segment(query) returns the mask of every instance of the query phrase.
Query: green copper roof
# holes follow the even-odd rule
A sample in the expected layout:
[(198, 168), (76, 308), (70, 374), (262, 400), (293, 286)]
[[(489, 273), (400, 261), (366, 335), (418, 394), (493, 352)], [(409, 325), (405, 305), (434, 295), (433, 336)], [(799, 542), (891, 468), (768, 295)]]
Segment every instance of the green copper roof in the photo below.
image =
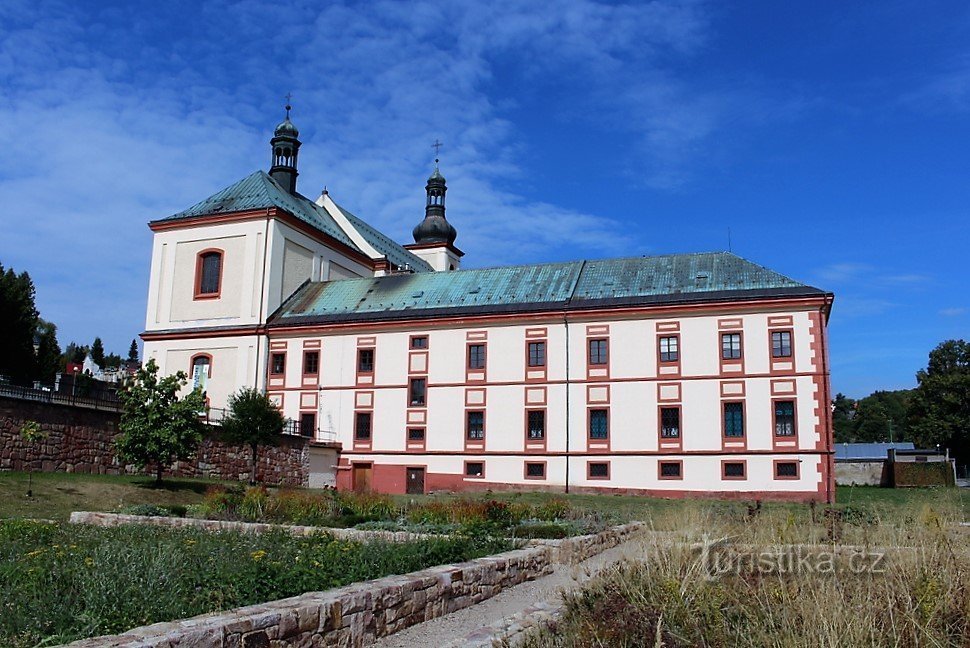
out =
[(355, 250), (360, 251), (357, 247), (323, 208), (299, 194), (291, 194), (282, 188), (270, 175), (261, 170), (254, 173), (185, 210), (156, 222), (165, 222), (208, 215), (244, 211), (274, 207), (287, 211), (297, 218)]
[(505, 313), (563, 309), (576, 310), (614, 306), (727, 300), (752, 297), (821, 296), (823, 291), (800, 283), (729, 253), (704, 253), (615, 259), (427, 273), (391, 275), (375, 278), (308, 283), (282, 305), (270, 320), (270, 326), (425, 317), (445, 317), (466, 314)]
[(386, 256), (389, 262), (398, 267), (406, 265), (418, 272), (424, 271), (429, 272), (434, 270), (428, 263), (348, 211), (334, 203), (340, 211), (367, 242), (379, 252)]

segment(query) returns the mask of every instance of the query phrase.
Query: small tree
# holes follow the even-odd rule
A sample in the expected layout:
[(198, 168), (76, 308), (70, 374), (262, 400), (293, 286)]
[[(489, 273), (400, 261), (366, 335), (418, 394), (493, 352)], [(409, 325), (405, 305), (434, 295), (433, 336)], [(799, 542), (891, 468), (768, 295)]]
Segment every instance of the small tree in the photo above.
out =
[(138, 347), (137, 340), (133, 339), (130, 346), (128, 353), (127, 360), (133, 363), (138, 361), (139, 357), (139, 352)]
[(92, 361), (102, 368), (105, 366), (105, 356), (103, 343), (100, 337), (96, 337), (90, 349), (90, 354)]
[[(22, 427), (20, 432), (21, 436), (27, 445), (31, 446), (35, 443), (48, 437), (48, 432), (42, 429), (39, 424), (35, 421), (30, 420), (25, 422)], [(28, 483), (27, 498), (32, 497), (32, 468), (28, 463)]]
[(116, 449), (121, 458), (134, 464), (140, 469), (152, 464), (156, 471), (156, 483), (161, 483), (163, 469), (178, 460), (186, 460), (193, 456), (201, 442), (204, 428), (199, 415), (206, 403), (200, 390), (194, 390), (184, 397), (179, 399), (178, 393), (187, 383), (186, 374), (182, 371), (159, 379), (157, 366), (153, 359), (136, 373), (134, 379), (123, 387), (119, 394), (123, 409), (120, 426), (121, 435), (116, 441)]
[(244, 387), (229, 397), (227, 415), (222, 423), (222, 430), (227, 440), (232, 443), (249, 445), (252, 451), (252, 459), (250, 483), (256, 484), (258, 454), (260, 446), (274, 445), (282, 434), (285, 424), (285, 419), (279, 410), (272, 402), (266, 394), (254, 388)]

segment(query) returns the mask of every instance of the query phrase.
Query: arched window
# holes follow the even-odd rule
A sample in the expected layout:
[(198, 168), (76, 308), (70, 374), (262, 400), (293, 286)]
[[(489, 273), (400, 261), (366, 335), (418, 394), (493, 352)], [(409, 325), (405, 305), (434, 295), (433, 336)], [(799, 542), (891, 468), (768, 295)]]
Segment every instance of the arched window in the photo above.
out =
[(205, 298), (219, 298), (221, 291), (221, 281), (223, 254), (222, 250), (205, 250), (199, 253), (197, 260), (195, 295), (196, 299)]
[(208, 379), (211, 377), (212, 365), (212, 357), (208, 354), (199, 354), (192, 357), (191, 364), (190, 383), (193, 389), (197, 388), (206, 391)]

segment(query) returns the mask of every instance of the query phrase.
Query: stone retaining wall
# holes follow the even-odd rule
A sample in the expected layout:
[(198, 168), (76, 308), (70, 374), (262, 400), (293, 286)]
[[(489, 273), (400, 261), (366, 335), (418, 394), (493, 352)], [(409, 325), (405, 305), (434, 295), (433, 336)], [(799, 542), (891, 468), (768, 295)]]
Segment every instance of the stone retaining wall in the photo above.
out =
[[(262, 648), (288, 646), (365, 646), (375, 639), (476, 604), (518, 584), (549, 574), (558, 560), (577, 562), (618, 544), (643, 529), (642, 523), (632, 523), (593, 535), (553, 541), (536, 541), (529, 547), (453, 565), (439, 566), (400, 576), (391, 576), (323, 592), (316, 592), (230, 611), (136, 628), (120, 635), (82, 640), (68, 645), (78, 648), (90, 648), (107, 645), (116, 648), (173, 648), (180, 645), (198, 648)], [(174, 518), (147, 518), (98, 513), (74, 512), (70, 521), (113, 526), (129, 522), (169, 524), (160, 520), (178, 520), (173, 526), (186, 526), (209, 521)], [(311, 527), (291, 527), (296, 532), (354, 532), (372, 537), (385, 532), (377, 532)], [(257, 532), (277, 525), (246, 525), (245, 530)], [(229, 523), (232, 527), (218, 525), (204, 528), (240, 528), (243, 523)]]
[[(114, 453), (114, 441), (118, 433), (119, 414), (66, 405), (21, 400), (0, 396), (0, 470), (24, 470), (100, 474), (135, 474), (135, 467), (122, 464)], [(194, 460), (176, 463), (173, 471), (164, 473), (185, 477), (199, 477), (247, 481), (250, 475), (251, 449), (221, 442), (217, 432), (209, 432), (205, 437)], [(301, 437), (283, 436), (278, 446), (261, 448), (256, 476), (264, 483), (296, 486), (307, 485), (310, 461), (308, 440)], [(25, 421), (36, 421), (48, 436), (42, 441), (32, 444), (25, 443), (20, 433)]]
[(455, 565), (440, 566), (400, 576), (392, 576), (322, 592), (317, 592), (220, 613), (203, 615), (189, 619), (137, 628), (120, 635), (82, 640), (68, 645), (78, 648), (90, 648), (107, 645), (116, 648), (172, 648), (176, 646), (191, 646), (195, 648), (267, 648), (271, 646), (364, 646), (377, 638), (475, 604), (505, 589), (550, 573), (552, 569), (549, 547), (534, 547), (507, 552)]

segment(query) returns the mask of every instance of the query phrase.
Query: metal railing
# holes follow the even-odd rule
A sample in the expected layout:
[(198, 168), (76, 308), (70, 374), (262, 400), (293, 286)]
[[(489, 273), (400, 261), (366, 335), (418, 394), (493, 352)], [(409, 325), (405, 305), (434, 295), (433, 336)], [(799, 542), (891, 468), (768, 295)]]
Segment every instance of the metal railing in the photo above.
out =
[[(287, 419), (283, 431), (284, 435), (308, 438), (316, 441), (325, 442), (332, 442), (336, 441), (336, 433), (331, 430), (323, 430), (319, 428), (313, 428), (302, 425), (300, 421), (291, 419)], [(227, 410), (223, 408), (210, 408), (206, 408), (203, 416), (206, 424), (216, 426), (220, 426), (227, 414)]]
[(110, 390), (94, 390), (78, 388), (69, 392), (56, 391), (53, 387), (44, 386), (40, 388), (22, 386), (9, 383), (4, 378), (0, 376), (0, 396), (21, 400), (61, 405), (76, 406), (115, 412), (121, 412), (123, 407), (115, 392)]

